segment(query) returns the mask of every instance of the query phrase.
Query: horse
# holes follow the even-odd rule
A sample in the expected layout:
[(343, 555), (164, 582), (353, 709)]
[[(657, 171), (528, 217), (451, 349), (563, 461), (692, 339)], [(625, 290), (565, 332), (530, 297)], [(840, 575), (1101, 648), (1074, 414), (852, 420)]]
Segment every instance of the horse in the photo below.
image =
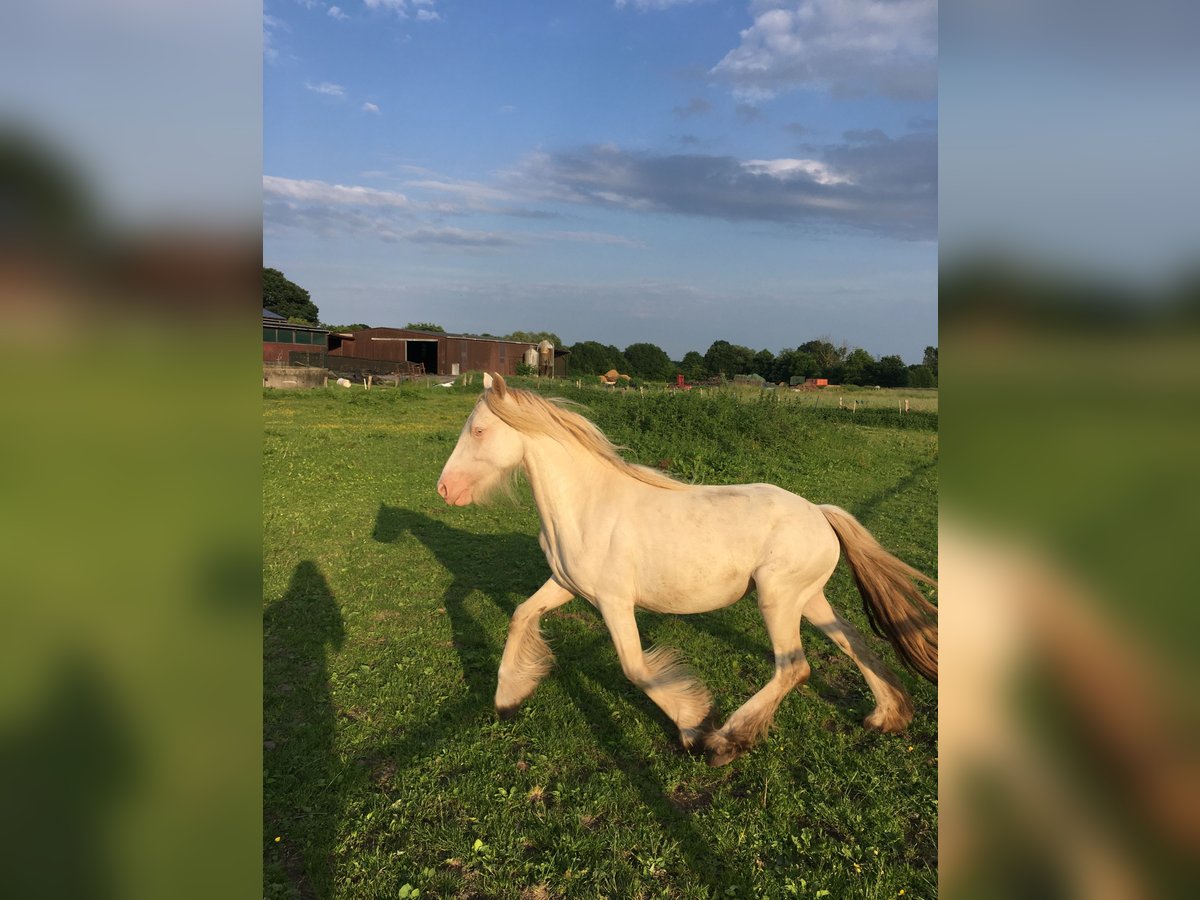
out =
[[(506, 385), (502, 376), (484, 373), (484, 387), (437, 482), (437, 493), (452, 507), (485, 502), (498, 491), (510, 493), (519, 473), (528, 479), (541, 521), (539, 541), (552, 575), (513, 612), (499, 668), (494, 707), (502, 719), (511, 717), (549, 671), (555, 658), (540, 631), (541, 616), (579, 596), (596, 607), (608, 629), (624, 672), (673, 722), (686, 751), (703, 751), (709, 765), (721, 767), (745, 753), (765, 734), (783, 697), (807, 680), (811, 671), (800, 640), (801, 618), (807, 618), (857, 664), (877, 702), (862, 724), (880, 732), (901, 732), (914, 717), (911, 699), (894, 673), (871, 650), (860, 633), (830, 606), (823, 589), (844, 552), (871, 626), (915, 672), (937, 684), (937, 610), (916, 585), (935, 581), (886, 551), (854, 517), (836, 506), (816, 504), (776, 486), (765, 484), (718, 486), (687, 484), (654, 469), (630, 463), (591, 421), (567, 407), (572, 404)], [(677, 614), (703, 613), (730, 606), (755, 588), (774, 654), (774, 677), (719, 726), (712, 715), (712, 697), (671, 648), (642, 649), (634, 609)]]

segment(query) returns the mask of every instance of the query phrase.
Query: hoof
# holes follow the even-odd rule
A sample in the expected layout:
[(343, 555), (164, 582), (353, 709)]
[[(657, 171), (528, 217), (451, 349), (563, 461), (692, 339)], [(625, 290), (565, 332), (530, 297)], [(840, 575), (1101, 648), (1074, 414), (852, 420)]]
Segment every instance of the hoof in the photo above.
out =
[(718, 767), (726, 765), (736, 759), (744, 753), (745, 748), (726, 738), (718, 732), (714, 732), (707, 737), (705, 749), (706, 761), (710, 767)]
[(719, 723), (714, 713), (710, 711), (699, 724), (692, 727), (680, 729), (680, 739), (682, 747), (688, 752), (698, 752), (703, 751), (709, 736), (716, 731)]
[(684, 750), (690, 753), (699, 751), (704, 749), (705, 738), (708, 733), (706, 729), (699, 727), (681, 730), (680, 735), (681, 744)]
[(863, 724), (866, 729), (883, 733), (897, 733), (903, 731), (908, 725), (911, 720), (911, 716), (898, 711), (884, 711), (876, 709), (863, 720)]
[(518, 705), (513, 705), (504, 707), (496, 706), (496, 712), (497, 716), (500, 721), (507, 721), (514, 718), (519, 707)]

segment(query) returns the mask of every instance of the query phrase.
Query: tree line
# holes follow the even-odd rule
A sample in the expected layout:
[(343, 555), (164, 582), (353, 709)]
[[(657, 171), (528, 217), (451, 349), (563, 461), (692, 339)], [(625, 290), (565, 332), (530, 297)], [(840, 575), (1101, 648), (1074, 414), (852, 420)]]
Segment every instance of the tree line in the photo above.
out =
[[(938, 347), (926, 347), (921, 364), (906, 365), (899, 355), (874, 356), (867, 351), (819, 338), (773, 353), (716, 339), (704, 354), (690, 350), (680, 361), (673, 361), (663, 349), (652, 343), (638, 342), (621, 349), (593, 341), (582, 341), (564, 348), (569, 350), (568, 373), (573, 376), (596, 376), (613, 369), (636, 378), (654, 381), (673, 381), (679, 373), (692, 383), (720, 375), (731, 380), (735, 375), (756, 375), (772, 383), (789, 383), (807, 377), (826, 378), (833, 384), (876, 385), (883, 387), (935, 387), (938, 379)], [(294, 321), (318, 325), (320, 311), (306, 290), (287, 279), (279, 270), (263, 267), (263, 307)], [(557, 347), (564, 347), (562, 339), (552, 332), (515, 331), (505, 335), (484, 334), (479, 336), (533, 343), (548, 339)], [(425, 322), (405, 325), (410, 329), (445, 332), (441, 325)], [(323, 325), (333, 331), (352, 331), (370, 327), (361, 323), (350, 325)]]
[(938, 375), (938, 347), (926, 346), (921, 364), (907, 365), (898, 354), (877, 358), (864, 349), (838, 345), (827, 339), (813, 339), (792, 348), (784, 348), (776, 354), (767, 349), (759, 350), (721, 340), (714, 341), (705, 353), (690, 350), (680, 361), (674, 361), (657, 345), (643, 342), (632, 344), (623, 350), (593, 341), (585, 341), (569, 346), (568, 373), (574, 375), (598, 375), (612, 369), (646, 380), (673, 380), (679, 372), (689, 381), (701, 381), (720, 375), (730, 379), (737, 375), (756, 375), (772, 383), (788, 383), (808, 377), (827, 378), (831, 383), (891, 387), (935, 387)]

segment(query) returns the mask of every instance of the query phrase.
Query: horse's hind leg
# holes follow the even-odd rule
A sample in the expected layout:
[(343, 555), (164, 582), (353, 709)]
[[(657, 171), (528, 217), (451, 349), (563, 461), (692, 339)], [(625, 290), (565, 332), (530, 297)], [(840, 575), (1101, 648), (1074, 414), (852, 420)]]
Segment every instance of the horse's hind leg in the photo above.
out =
[(806, 681), (811, 671), (803, 650), (800, 636), (801, 602), (794, 598), (787, 601), (776, 601), (777, 594), (768, 587), (759, 584), (759, 606), (771, 640), (775, 661), (775, 671), (771, 680), (732, 715), (722, 728), (709, 734), (706, 739), (707, 762), (714, 767), (727, 764), (745, 752), (765, 734), (779, 705), (790, 690)]
[(903, 730), (913, 717), (911, 700), (896, 676), (869, 648), (860, 632), (840, 616), (829, 604), (823, 593), (818, 593), (804, 606), (803, 615), (825, 634), (857, 664), (876, 700), (876, 708), (863, 721), (868, 729), (886, 732), (897, 732)]
[(507, 718), (513, 715), (520, 703), (530, 695), (551, 667), (554, 657), (540, 632), (539, 621), (542, 614), (573, 599), (572, 593), (550, 579), (514, 611), (499, 669), (495, 705), (500, 718)]
[(672, 649), (659, 647), (643, 652), (632, 605), (599, 603), (599, 607), (614, 643), (624, 674), (648, 695), (678, 727), (683, 747), (690, 750), (703, 738), (712, 701), (708, 690), (690, 674)]

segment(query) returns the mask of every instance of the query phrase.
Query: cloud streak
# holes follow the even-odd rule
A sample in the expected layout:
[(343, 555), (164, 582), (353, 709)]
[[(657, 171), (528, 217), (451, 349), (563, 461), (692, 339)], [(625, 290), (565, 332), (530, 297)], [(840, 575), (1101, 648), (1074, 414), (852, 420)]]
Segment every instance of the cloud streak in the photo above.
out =
[[(510, 195), (472, 182), (423, 181), (406, 183), (414, 189), (445, 193), (463, 198), (466, 202), (416, 201), (404, 193), (318, 181), (263, 176), (263, 227), (268, 234), (279, 235), (292, 231), (303, 231), (331, 238), (342, 236), (364, 236), (387, 242), (407, 241), (418, 244), (480, 250), (506, 248), (542, 242), (566, 242), (601, 246), (638, 247), (642, 244), (619, 235), (590, 231), (517, 232), (473, 230), (419, 221), (423, 217), (438, 217), (482, 211), (474, 205), (482, 202), (482, 198), (505, 199)], [(483, 210), (532, 219), (552, 218), (552, 214), (523, 215), (523, 210)]]
[(435, 0), (364, 0), (364, 4), (368, 9), (390, 11), (402, 19), (408, 19), (414, 16), (418, 22), (434, 22), (443, 21), (439, 13), (434, 10)]
[(267, 175), (262, 177), (264, 195), (296, 203), (314, 203), (332, 206), (353, 206), (384, 207), (398, 209), (411, 208), (413, 204), (407, 196), (400, 193), (359, 186), (346, 186), (315, 180), (296, 180)]
[(734, 157), (696, 154), (657, 155), (627, 152), (611, 145), (586, 147), (575, 151), (532, 154), (510, 178), (515, 189), (547, 201), (741, 221), (757, 221), (804, 225), (842, 225), (902, 239), (931, 239), (936, 235), (937, 175), (936, 138), (931, 135), (911, 135), (895, 140), (883, 136), (865, 143), (852, 142), (813, 149), (821, 158), (739, 160)]
[(334, 83), (326, 82), (321, 82), (317, 84), (306, 82), (304, 87), (308, 90), (322, 95), (334, 97), (339, 99), (345, 97), (345, 90), (343, 86)]

